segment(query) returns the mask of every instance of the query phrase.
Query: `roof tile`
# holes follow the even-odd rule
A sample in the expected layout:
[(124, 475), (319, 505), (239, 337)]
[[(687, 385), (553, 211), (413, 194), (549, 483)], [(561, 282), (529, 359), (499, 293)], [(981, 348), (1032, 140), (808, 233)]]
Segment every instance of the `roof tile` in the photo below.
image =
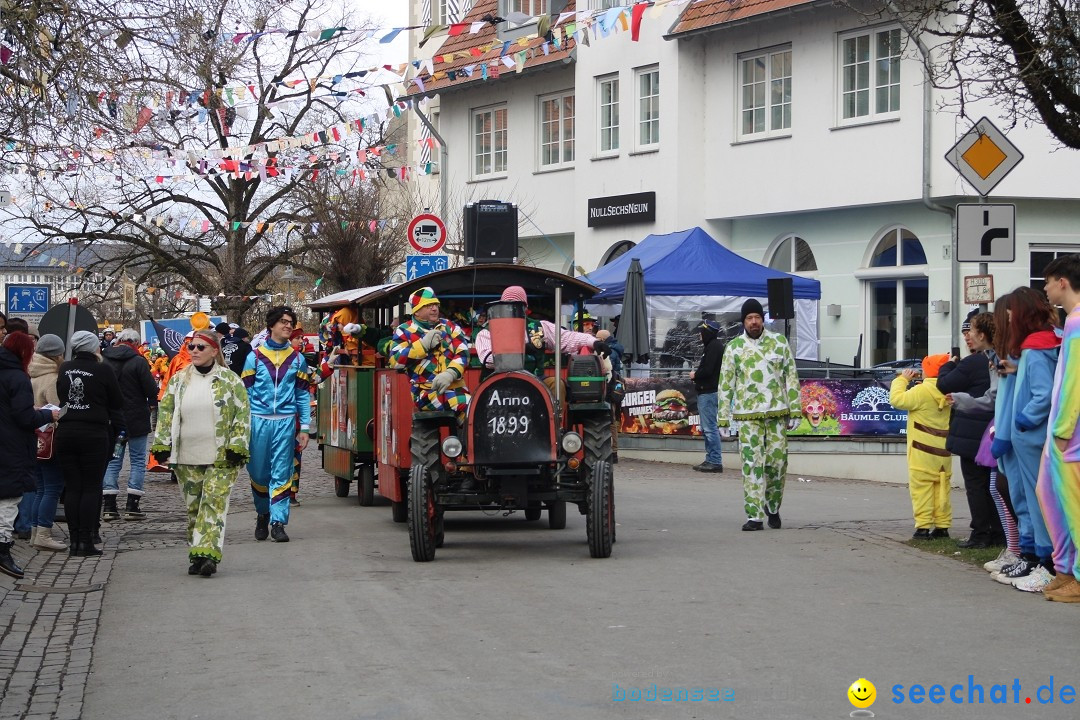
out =
[(785, 9), (808, 4), (816, 0), (700, 0), (686, 8), (670, 32), (670, 35), (679, 35)]

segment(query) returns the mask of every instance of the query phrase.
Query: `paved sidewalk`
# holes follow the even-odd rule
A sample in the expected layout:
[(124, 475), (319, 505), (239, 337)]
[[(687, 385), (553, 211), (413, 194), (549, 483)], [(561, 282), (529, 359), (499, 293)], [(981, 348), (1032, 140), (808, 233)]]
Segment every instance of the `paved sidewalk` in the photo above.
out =
[[(148, 473), (141, 507), (147, 514), (146, 520), (102, 523), (103, 556), (73, 559), (66, 551), (54, 552), (31, 547), (27, 541), (16, 541), (11, 552), (26, 574), (21, 581), (0, 574), (0, 720), (11, 718), (77, 720), (83, 716), (83, 702), (104, 595), (117, 553), (147, 549), (185, 546), (185, 510), (179, 489), (167, 473)], [(299, 499), (333, 493), (332, 484), (320, 468), (318, 450), (306, 454)], [(229, 515), (254, 512), (247, 472), (242, 469), (231, 495)], [(127, 473), (126, 467), (121, 476), (120, 506), (123, 507)], [(66, 540), (66, 523), (57, 523), (54, 533)], [(180, 551), (175, 562), (186, 564), (185, 555)]]

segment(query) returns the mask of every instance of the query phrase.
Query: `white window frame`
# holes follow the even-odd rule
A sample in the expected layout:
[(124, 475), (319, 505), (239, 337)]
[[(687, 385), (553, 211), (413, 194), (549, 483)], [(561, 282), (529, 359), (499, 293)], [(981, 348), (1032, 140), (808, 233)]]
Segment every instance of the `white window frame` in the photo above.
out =
[[(508, 171), (508, 108), (505, 103), (497, 105), (473, 109), (470, 114), (470, 159), (473, 179), (486, 179), (506, 176)], [(477, 161), (480, 157), (480, 146), (476, 123), (478, 118), (490, 114), (490, 129), (486, 134), (490, 135), (490, 150), (491, 160), (490, 164), (482, 170), (478, 169)], [(498, 128), (496, 121), (501, 113), (503, 121), (502, 129)], [(497, 149), (497, 141), (500, 134), (502, 135), (501, 151)], [(500, 154), (502, 159), (501, 166), (499, 162)]]
[[(839, 34), (837, 42), (837, 116), (839, 125), (852, 125), (898, 118), (900, 114), (901, 73), (903, 61), (903, 32), (899, 26), (889, 25)], [(855, 63), (846, 63), (845, 44), (865, 37), (867, 44), (865, 60), (857, 58)], [(897, 45), (887, 57), (887, 65), (882, 64), (884, 57), (880, 53), (879, 39), (886, 34), (897, 37)], [(866, 101), (865, 112), (860, 114), (858, 95), (865, 93)], [(849, 67), (854, 73), (854, 88), (848, 87)], [(860, 65), (865, 68), (865, 83), (858, 76)], [(847, 116), (849, 96), (854, 103), (851, 116)]]
[[(574, 89), (559, 92), (538, 97), (537, 111), (538, 115), (537, 140), (537, 167), (541, 170), (548, 170), (572, 167), (576, 157), (576, 103)], [(554, 127), (556, 134), (554, 141), (545, 143), (545, 126), (548, 122), (543, 109), (547, 103), (555, 103), (559, 113), (558, 117), (554, 122)], [(546, 145), (553, 145), (557, 147), (558, 161), (545, 163), (544, 150)], [(571, 124), (570, 130), (571, 136), (567, 138), (565, 123), (567, 119), (566, 113), (566, 99), (574, 101), (573, 114), (569, 117)]]
[[(820, 269), (804, 270), (798, 270), (798, 242), (805, 243), (816, 269), (818, 265), (813, 248), (807, 240), (797, 233), (787, 233), (777, 237), (770, 245), (765, 254), (766, 262), (764, 263), (767, 267), (791, 274), (809, 277), (815, 277)], [(778, 268), (774, 265), (785, 245), (789, 241), (786, 254), (791, 269)]]
[[(789, 45), (740, 55), (736, 64), (737, 79), (736, 83), (738, 115), (736, 126), (738, 140), (747, 140), (790, 136), (792, 117), (792, 50)], [(747, 64), (761, 62), (764, 66), (762, 76), (753, 80), (752, 85), (759, 85), (761, 89), (760, 105), (757, 98), (752, 98), (752, 107), (747, 107)], [(748, 131), (743, 127), (747, 111), (763, 114), (763, 129)], [(778, 59), (782, 63), (786, 61), (786, 68), (781, 67), (778, 75), (775, 64)], [(779, 108), (781, 115), (779, 122), (775, 123), (774, 112)], [(775, 94), (778, 84), (780, 92), (779, 103)], [(783, 115), (785, 106), (787, 110), (786, 124)]]
[[(634, 69), (634, 147), (639, 151), (658, 149), (660, 144), (660, 71), (659, 64)], [(641, 85), (644, 76), (656, 73), (656, 93), (643, 96)], [(655, 135), (651, 134), (648, 138), (642, 139), (643, 125), (655, 123)]]
[[(600, 157), (605, 157), (618, 155), (620, 151), (620, 76), (616, 73), (596, 77), (597, 117), (597, 125), (596, 154)], [(604, 103), (604, 86), (613, 82), (614, 92), (614, 100), (608, 103)], [(610, 107), (615, 120), (609, 125), (604, 125), (605, 108)], [(605, 131), (610, 132), (609, 141), (614, 140), (608, 147), (604, 147)]]

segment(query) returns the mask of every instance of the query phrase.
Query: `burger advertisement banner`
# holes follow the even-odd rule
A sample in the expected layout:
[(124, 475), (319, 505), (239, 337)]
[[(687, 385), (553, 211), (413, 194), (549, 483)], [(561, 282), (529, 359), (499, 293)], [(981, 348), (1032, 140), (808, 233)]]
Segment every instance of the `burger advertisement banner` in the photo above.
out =
[[(881, 381), (872, 379), (805, 379), (800, 382), (800, 401), (803, 417), (801, 425), (787, 434), (794, 436), (904, 436), (906, 428), (906, 412), (894, 409), (889, 402), (889, 387)], [(626, 393), (621, 408), (621, 433), (636, 434), (698, 436), (702, 434), (696, 394), (692, 381), (685, 377), (651, 378), (629, 378), (625, 380)]]

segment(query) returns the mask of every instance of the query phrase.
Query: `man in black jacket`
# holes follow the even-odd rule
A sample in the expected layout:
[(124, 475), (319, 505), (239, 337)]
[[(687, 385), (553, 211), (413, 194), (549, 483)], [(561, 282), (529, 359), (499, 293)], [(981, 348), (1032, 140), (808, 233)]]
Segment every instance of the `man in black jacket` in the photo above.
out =
[(705, 439), (706, 456), (705, 461), (693, 467), (694, 470), (704, 472), (722, 472), (721, 440), (717, 424), (718, 404), (718, 383), (725, 344), (718, 338), (719, 324), (712, 320), (704, 320), (699, 327), (704, 350), (703, 356), (696, 370), (692, 371), (690, 376), (695, 386), (700, 425)]
[[(147, 361), (137, 350), (141, 338), (138, 332), (132, 329), (123, 329), (117, 337), (116, 344), (103, 350), (102, 355), (106, 363), (111, 366), (117, 377), (123, 398), (123, 409), (128, 433), (127, 446), (130, 463), (125, 514), (126, 520), (139, 520), (146, 517), (139, 504), (144, 492), (144, 483), (147, 461), (147, 440), (151, 429), (150, 414), (152, 406), (156, 406), (158, 389)], [(103, 481), (103, 520), (112, 521), (119, 518), (117, 503), (119, 476), (123, 463), (123, 457), (110, 459)]]
[[(997, 544), (1004, 544), (1004, 531), (990, 489), (990, 469), (977, 464), (974, 459), (987, 426), (993, 418), (993, 412), (965, 412), (953, 407), (945, 449), (959, 457), (971, 519), (970, 526), (972, 531), (968, 539), (957, 543), (962, 548), (984, 548)], [(954, 358), (940, 368), (937, 389), (944, 394), (965, 393), (976, 399), (985, 395), (991, 384), (988, 359), (982, 350), (993, 342), (993, 325), (990, 313), (984, 313), (985, 319), (974, 310), (962, 324), (965, 340), (972, 353), (962, 359)], [(972, 328), (973, 317), (977, 326)]]

